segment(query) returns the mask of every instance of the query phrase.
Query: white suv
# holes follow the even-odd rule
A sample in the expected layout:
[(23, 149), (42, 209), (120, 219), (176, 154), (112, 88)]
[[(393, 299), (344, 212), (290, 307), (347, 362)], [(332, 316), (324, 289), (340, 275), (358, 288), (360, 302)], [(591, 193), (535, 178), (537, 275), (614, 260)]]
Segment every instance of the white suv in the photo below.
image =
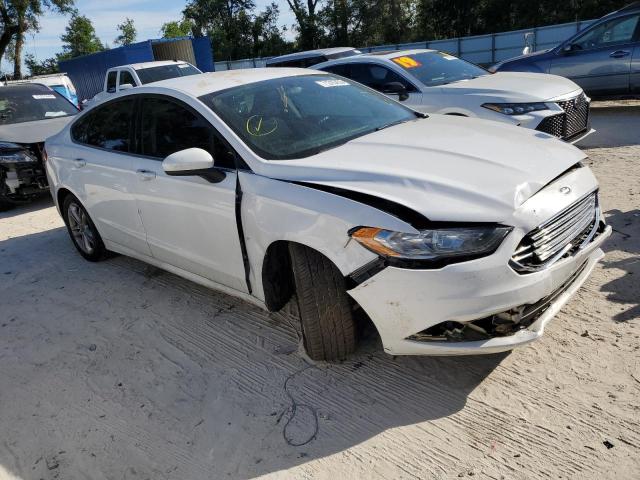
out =
[(362, 309), (374, 323), (388, 354), (474, 354), (508, 350), (538, 338), (549, 320), (580, 286), (603, 255), (600, 246), (611, 232), (601, 219), (596, 181), (579, 150), (552, 137), (494, 122), (434, 115), (427, 118), (357, 83), (319, 72), (282, 68), (241, 70), (173, 79), (124, 92), (86, 112), (46, 143), (51, 191), (78, 251), (88, 260), (102, 260), (109, 250), (131, 256), (276, 312), (294, 297), (298, 303), (305, 345), (312, 359), (342, 359), (356, 348), (355, 310)]

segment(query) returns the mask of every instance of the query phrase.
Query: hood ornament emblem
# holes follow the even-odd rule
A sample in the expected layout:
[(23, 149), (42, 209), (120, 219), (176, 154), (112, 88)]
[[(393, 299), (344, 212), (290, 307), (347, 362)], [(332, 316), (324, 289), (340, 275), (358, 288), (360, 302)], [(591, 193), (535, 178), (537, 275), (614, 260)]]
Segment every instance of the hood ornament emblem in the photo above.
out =
[(564, 186), (559, 189), (559, 191), (563, 194), (568, 195), (572, 191), (570, 187), (566, 186)]

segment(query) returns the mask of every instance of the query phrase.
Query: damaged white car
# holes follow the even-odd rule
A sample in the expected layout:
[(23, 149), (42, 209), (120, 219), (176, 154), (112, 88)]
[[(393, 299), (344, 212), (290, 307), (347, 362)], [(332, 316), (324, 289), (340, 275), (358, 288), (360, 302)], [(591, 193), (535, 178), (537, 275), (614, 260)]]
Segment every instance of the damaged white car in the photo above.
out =
[(294, 297), (298, 303), (305, 347), (312, 359), (341, 359), (356, 349), (357, 333), (353, 312), (364, 311), (379, 332), (385, 351), (391, 354), (477, 354), (508, 350), (539, 338), (548, 322), (582, 284), (603, 254), (600, 247), (611, 231), (601, 217), (597, 183), (581, 151), (548, 135), (493, 122), (417, 113), (362, 85), (325, 73), (299, 69), (256, 69), (214, 73), (168, 80), (121, 93), (85, 112), (46, 144), (51, 191), (79, 253), (89, 260), (103, 259), (108, 251), (129, 255), (192, 280), (245, 299), (274, 312)]

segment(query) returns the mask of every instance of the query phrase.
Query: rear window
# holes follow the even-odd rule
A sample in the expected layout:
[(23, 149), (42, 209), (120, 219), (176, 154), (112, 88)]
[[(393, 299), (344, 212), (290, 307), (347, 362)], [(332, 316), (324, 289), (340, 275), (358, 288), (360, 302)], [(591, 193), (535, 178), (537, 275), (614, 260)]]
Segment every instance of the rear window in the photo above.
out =
[(434, 52), (436, 51), (407, 55), (401, 55), (390, 60), (400, 66), (427, 86), (437, 86), (475, 78), (480, 76), (489, 75), (489, 72), (473, 64), (443, 52)]
[(2, 87), (0, 90), (0, 125), (4, 125), (28, 122), (67, 116), (75, 115), (78, 111), (68, 100), (55, 91), (51, 90), (24, 88)]
[(195, 75), (201, 73), (198, 69), (189, 64), (170, 64), (166, 65), (146, 68), (135, 70), (142, 84), (146, 84), (163, 80), (185, 76)]

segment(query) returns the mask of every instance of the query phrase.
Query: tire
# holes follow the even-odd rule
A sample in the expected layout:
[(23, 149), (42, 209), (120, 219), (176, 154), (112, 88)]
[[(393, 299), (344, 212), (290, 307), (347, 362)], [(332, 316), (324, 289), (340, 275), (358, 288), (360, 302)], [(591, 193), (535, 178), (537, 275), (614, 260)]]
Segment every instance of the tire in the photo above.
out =
[(318, 252), (298, 244), (290, 244), (290, 252), (296, 290), (296, 294), (305, 348), (309, 357), (315, 360), (333, 361), (344, 359), (355, 351), (356, 343), (356, 327), (349, 298), (346, 292), (345, 281), (341, 273), (331, 261)]
[(78, 252), (88, 261), (96, 262), (104, 259), (108, 257), (108, 252), (105, 247), (101, 237), (86, 210), (78, 199), (72, 195), (68, 195), (64, 200), (62, 209), (64, 221), (71, 239)]
[(4, 199), (0, 196), (0, 212), (2, 212), (10, 210), (14, 208), (15, 204)]

